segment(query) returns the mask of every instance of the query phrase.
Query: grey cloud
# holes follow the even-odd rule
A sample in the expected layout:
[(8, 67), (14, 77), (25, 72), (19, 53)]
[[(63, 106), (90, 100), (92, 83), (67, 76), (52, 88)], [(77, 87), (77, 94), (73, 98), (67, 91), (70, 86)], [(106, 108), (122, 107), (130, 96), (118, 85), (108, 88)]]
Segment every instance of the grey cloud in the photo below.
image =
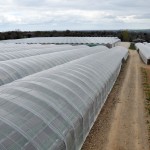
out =
[(46, 4), (47, 0), (13, 0), (14, 2), (14, 6), (16, 4), (18, 6), (28, 6), (29, 8), (29, 6), (33, 7), (38, 6), (44, 6)]
[[(58, 29), (83, 29), (102, 29), (106, 28), (108, 29), (119, 28), (117, 29), (124, 28), (139, 28), (149, 28), (150, 24), (150, 19), (149, 21), (150, 16), (149, 12), (150, 4), (149, 0), (134, 0), (75, 0), (6, 0), (0, 2), (0, 30), (8, 29), (12, 28), (13, 30), (15, 26), (23, 30), (35, 30), (33, 29), (40, 30), (48, 30), (53, 28)], [(146, 18), (145, 22), (141, 21)]]
[(136, 16), (135, 15), (135, 19), (149, 19), (150, 21), (150, 13), (146, 14), (144, 14)]

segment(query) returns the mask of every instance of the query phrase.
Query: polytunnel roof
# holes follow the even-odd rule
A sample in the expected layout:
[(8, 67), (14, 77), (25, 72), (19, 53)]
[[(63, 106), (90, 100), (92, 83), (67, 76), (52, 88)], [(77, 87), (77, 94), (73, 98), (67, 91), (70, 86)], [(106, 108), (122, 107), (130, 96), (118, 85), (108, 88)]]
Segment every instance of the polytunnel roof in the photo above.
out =
[(69, 44), (112, 44), (118, 42), (120, 42), (120, 39), (116, 37), (40, 37), (36, 38), (28, 38), (24, 39), (10, 40), (5, 40), (0, 42), (3, 43), (45, 43), (66, 44), (66, 43)]
[(142, 43), (137, 43), (136, 46), (137, 50), (138, 48), (141, 55), (142, 54), (146, 59), (150, 59), (150, 47), (146, 45), (145, 45)]
[(146, 46), (150, 47), (150, 43), (145, 43)]
[(57, 45), (51, 44), (47, 45), (35, 44), (15, 44), (9, 43), (11, 44), (6, 44), (0, 43), (0, 53), (11, 52), (17, 51), (21, 51), (33, 49), (39, 49), (46, 48), (50, 48), (54, 46), (58, 46)]
[(13, 82), (9, 84), (0, 87), (0, 150), (18, 150), (22, 149), (27, 150), (76, 150), (80, 149), (100, 111), (105, 102), (106, 98), (114, 83), (119, 73), (122, 63), (122, 59), (128, 54), (128, 50), (120, 47), (108, 52), (103, 52), (92, 54), (70, 62), (35, 74)]
[(38, 55), (51, 53), (64, 51), (76, 49), (88, 47), (84, 45), (76, 46), (67, 45), (64, 45), (60, 46), (48, 46), (44, 47), (44, 46), (40, 49), (41, 48), (35, 49), (37, 48), (33, 49), (32, 48), (28, 50), (19, 51), (7, 52), (3, 53), (3, 52), (1, 53), (0, 51), (0, 61), (4, 61), (12, 59), (16, 59), (20, 58), (33, 56)]
[(92, 54), (109, 50), (107, 47), (103, 46), (97, 46), (90, 48), (91, 47), (85, 48), (87, 47), (80, 49), (76, 49), (65, 51), (58, 52), (45, 54), (28, 57), (17, 59), (9, 60), (0, 62), (0, 85), (2, 85), (13, 81), (38, 72), (51, 68), (55, 66), (63, 64), (76, 59)]

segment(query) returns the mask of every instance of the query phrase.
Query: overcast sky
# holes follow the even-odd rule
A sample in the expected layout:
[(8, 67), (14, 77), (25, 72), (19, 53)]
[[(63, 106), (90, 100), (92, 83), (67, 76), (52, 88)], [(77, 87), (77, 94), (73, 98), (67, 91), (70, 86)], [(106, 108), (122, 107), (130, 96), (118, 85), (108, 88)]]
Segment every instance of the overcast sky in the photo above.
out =
[(65, 29), (74, 30), (101, 30), (106, 29), (104, 30), (113, 29), (146, 29), (150, 28), (150, 0), (0, 0), (0, 31), (17, 30), (15, 29), (26, 30), (67, 30)]

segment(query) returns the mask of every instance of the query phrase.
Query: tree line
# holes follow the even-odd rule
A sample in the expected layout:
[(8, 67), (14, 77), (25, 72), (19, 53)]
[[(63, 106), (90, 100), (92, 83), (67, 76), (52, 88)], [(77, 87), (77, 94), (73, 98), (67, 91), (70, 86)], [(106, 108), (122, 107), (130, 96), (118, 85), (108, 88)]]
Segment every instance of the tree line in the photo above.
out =
[(142, 39), (147, 42), (150, 42), (150, 32), (148, 32), (144, 30), (139, 32), (137, 31), (127, 30), (109, 31), (72, 31), (68, 30), (64, 31), (55, 31), (57, 30), (51, 31), (41, 31), (23, 32), (18, 30), (16, 31), (0, 32), (0, 40), (17, 39), (25, 38), (40, 37), (64, 37), (62, 36), (69, 37), (103, 37), (117, 37), (121, 39), (123, 41), (132, 42), (136, 39)]

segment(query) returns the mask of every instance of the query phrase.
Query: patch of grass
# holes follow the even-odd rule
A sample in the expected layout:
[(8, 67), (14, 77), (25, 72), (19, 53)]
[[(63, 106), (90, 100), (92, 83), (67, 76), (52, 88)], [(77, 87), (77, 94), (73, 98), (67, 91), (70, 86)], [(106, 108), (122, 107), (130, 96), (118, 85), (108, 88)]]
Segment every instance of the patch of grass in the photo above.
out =
[(149, 126), (150, 122), (150, 80), (148, 79), (149, 75), (148, 69), (147, 71), (145, 68), (141, 68), (142, 78), (142, 82), (143, 90), (145, 94), (145, 108), (147, 113), (146, 114), (147, 119), (146, 124), (147, 122), (148, 127), (149, 141), (150, 139), (150, 124)]

